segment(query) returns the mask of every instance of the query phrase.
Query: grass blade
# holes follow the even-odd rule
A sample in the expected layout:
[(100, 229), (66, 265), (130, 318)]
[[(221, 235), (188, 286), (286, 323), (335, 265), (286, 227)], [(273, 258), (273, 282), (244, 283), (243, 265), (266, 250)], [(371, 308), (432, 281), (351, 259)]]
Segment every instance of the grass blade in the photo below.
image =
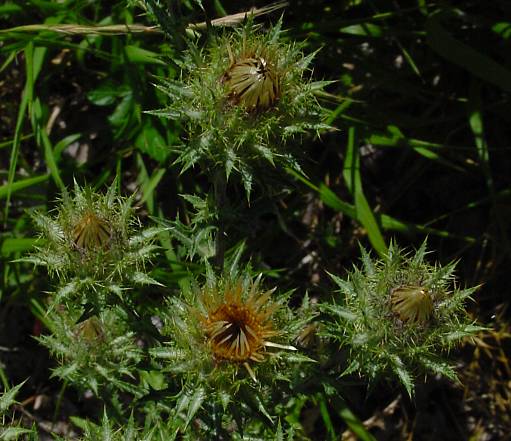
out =
[(383, 254), (387, 253), (387, 247), (384, 240), (377, 221), (363, 192), (362, 183), (360, 172), (360, 158), (358, 148), (355, 147), (355, 127), (351, 126), (348, 132), (348, 142), (346, 156), (344, 164), (343, 173), (347, 185), (354, 198), (355, 204), (355, 210), (356, 220), (362, 224), (366, 230), (371, 244), (378, 253)]
[[(21, 138), (21, 133), (27, 110), (28, 104), (32, 97), (32, 89), (29, 87), (31, 83), (30, 78), (30, 74), (32, 71), (32, 65), (31, 61), (33, 57), (33, 43), (31, 42), (25, 47), (25, 54), (27, 70), (27, 77), (18, 112), (14, 136), (10, 158), (8, 174), (8, 181), (6, 187), (6, 202), (4, 208), (4, 226), (6, 226), (8, 217), (11, 194), (11, 188), (13, 184), (17, 163)], [(0, 195), (1, 193), (1, 186), (0, 188)]]
[(352, 432), (356, 435), (359, 440), (364, 441), (376, 441), (376, 438), (370, 433), (367, 430), (362, 423), (352, 412), (346, 405), (342, 400), (338, 400), (338, 412), (340, 416), (346, 423)]
[[(477, 240), (473, 237), (456, 235), (444, 230), (437, 229), (424, 225), (405, 222), (385, 214), (377, 214), (376, 216), (383, 230), (388, 231), (394, 231), (410, 235), (418, 233), (434, 235), (440, 237), (460, 240), (467, 243), (475, 243)], [(356, 211), (353, 205), (342, 200), (331, 190), (322, 183), (319, 187), (308, 180), (308, 179), (294, 170), (287, 168), (286, 171), (298, 180), (319, 194), (320, 198), (326, 205), (335, 210), (342, 213), (351, 218), (357, 220)]]
[(471, 48), (471, 47), (456, 39), (442, 26), (441, 19), (447, 16), (446, 11), (441, 11), (431, 15), (426, 23), (427, 41), (432, 49), (448, 61), (461, 67), (467, 70), (477, 77), (498, 87), (508, 92), (511, 92), (511, 71), (507, 69), (487, 56)]
[(45, 181), (49, 178), (49, 175), (42, 175), (20, 180), (15, 182), (5, 184), (0, 187), (0, 199), (7, 198), (13, 193), (31, 186), (39, 184)]

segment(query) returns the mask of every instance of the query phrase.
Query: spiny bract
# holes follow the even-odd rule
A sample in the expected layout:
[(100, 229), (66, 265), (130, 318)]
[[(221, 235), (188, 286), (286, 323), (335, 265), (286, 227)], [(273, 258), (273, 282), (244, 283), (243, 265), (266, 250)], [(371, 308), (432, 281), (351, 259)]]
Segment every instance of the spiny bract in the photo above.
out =
[[(287, 305), (287, 296), (276, 295), (275, 290), (265, 290), (261, 288), (261, 277), (253, 278), (248, 268), (242, 271), (229, 271), (218, 278), (209, 267), (205, 284), (193, 282), (189, 285), (183, 284), (182, 296), (169, 298), (168, 307), (162, 316), (164, 323), (161, 333), (169, 339), (164, 346), (150, 350), (153, 357), (161, 366), (162, 371), (180, 379), (183, 385), (179, 400), (192, 407), (193, 396), (206, 406), (215, 403), (221, 404), (227, 413), (233, 412), (230, 406), (238, 407), (240, 402), (261, 407), (271, 403), (270, 396), (282, 383), (287, 384), (301, 370), (300, 363), (313, 361), (300, 354), (292, 344), (311, 317), (311, 311), (305, 307), (294, 313)], [(195, 403), (193, 413), (199, 409)]]
[(62, 308), (57, 308), (47, 312), (46, 321), (53, 333), (37, 338), (41, 343), (49, 349), (52, 354), (58, 361), (58, 365), (53, 371), (53, 375), (57, 376), (78, 386), (83, 390), (90, 389), (97, 395), (101, 389), (120, 390), (133, 393), (134, 389), (132, 385), (132, 373), (142, 358), (142, 352), (137, 345), (135, 334), (129, 330), (128, 316), (121, 308), (105, 309), (98, 316), (94, 315), (87, 318), (81, 318), (84, 309), (76, 308), (69, 310)]
[(152, 284), (157, 283), (145, 273), (145, 265), (157, 248), (153, 243), (153, 238), (163, 229), (153, 228), (141, 230), (139, 221), (134, 214), (132, 199), (119, 196), (116, 191), (115, 181), (104, 195), (87, 187), (83, 188), (75, 183), (73, 194), (64, 193), (51, 214), (38, 212), (33, 215), (34, 222), (41, 232), (41, 244), (33, 254), (24, 260), (45, 266), (50, 274), (59, 281), (53, 301), (57, 304), (67, 299), (94, 297), (95, 301), (105, 301), (108, 292), (119, 295), (125, 284)]
[(445, 352), (466, 337), (484, 328), (473, 325), (467, 314), (464, 303), (477, 288), (459, 289), (456, 285), (454, 275), (455, 264), (451, 263), (445, 266), (431, 265), (425, 261), (426, 247), (426, 242), (414, 253), (406, 253), (392, 243), (387, 254), (380, 260), (374, 260), (363, 250), (362, 269), (355, 268), (345, 280), (331, 274), (338, 287), (341, 296), (336, 305), (323, 305), (323, 310), (331, 317), (326, 326), (325, 335), (338, 342), (348, 353), (348, 365), (343, 374), (355, 372), (365, 375), (372, 381), (388, 374), (397, 377), (411, 396), (414, 388), (414, 378), (421, 373), (435, 373), (456, 380), (456, 375), (445, 356)]
[[(180, 79), (163, 81), (157, 87), (170, 97), (168, 108), (149, 112), (161, 116), (185, 122), (186, 140), (176, 150), (179, 162), (184, 170), (195, 165), (223, 170), (227, 178), (234, 172), (239, 175), (248, 195), (254, 179), (261, 179), (261, 160), (286, 166), (298, 167), (295, 157), (298, 152), (298, 144), (286, 145), (286, 141), (293, 135), (311, 130), (318, 130), (329, 127), (322, 123), (324, 112), (315, 97), (315, 92), (322, 89), (328, 82), (313, 82), (310, 78), (310, 64), (315, 54), (303, 55), (301, 44), (284, 42), (282, 38), (281, 22), (265, 32), (250, 19), (242, 28), (218, 36), (210, 35), (208, 48), (200, 49), (192, 43), (181, 65), (182, 75)], [(254, 168), (259, 166), (258, 175), (254, 174)]]

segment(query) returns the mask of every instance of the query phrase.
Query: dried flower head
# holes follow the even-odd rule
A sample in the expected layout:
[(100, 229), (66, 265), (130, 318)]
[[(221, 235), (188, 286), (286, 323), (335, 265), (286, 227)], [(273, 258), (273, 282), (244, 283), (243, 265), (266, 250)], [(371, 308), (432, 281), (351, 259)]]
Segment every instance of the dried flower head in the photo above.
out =
[(162, 230), (156, 228), (139, 231), (140, 223), (133, 213), (132, 198), (121, 197), (116, 193), (117, 185), (115, 181), (105, 193), (96, 192), (87, 187), (83, 188), (75, 183), (74, 192), (64, 192), (54, 211), (48, 214), (37, 212), (33, 217), (44, 241), (42, 246), (26, 260), (46, 267), (50, 275), (58, 277), (60, 284), (54, 296), (55, 305), (62, 303), (67, 299), (79, 297), (96, 305), (100, 302), (109, 301), (108, 297), (115, 294), (117, 303), (125, 281), (131, 284), (152, 284), (157, 283), (145, 273), (145, 265), (156, 249), (152, 238)]
[(271, 295), (274, 290), (260, 292), (257, 281), (250, 286), (248, 296), (245, 292), (245, 288), (241, 280), (232, 283), (228, 283), (220, 293), (211, 287), (205, 288), (202, 294), (201, 301), (204, 312), (200, 316), (207, 345), (215, 359), (243, 364), (251, 376), (255, 381), (255, 376), (249, 364), (250, 361), (260, 362), (264, 360), (267, 347), (295, 350), (293, 346), (281, 345), (267, 340), (280, 334), (274, 327), (272, 316), (279, 309), (280, 305), (271, 301)]
[(316, 93), (329, 83), (322, 81), (312, 82), (310, 66), (315, 54), (303, 55), (303, 44), (284, 41), (282, 37), (281, 21), (266, 31), (249, 19), (244, 26), (218, 35), (210, 35), (208, 48), (200, 49), (191, 44), (180, 65), (183, 71), (178, 80), (168, 80), (158, 87), (171, 98), (168, 107), (150, 113), (182, 121), (185, 130), (184, 143), (180, 146), (178, 160), (183, 170), (198, 165), (224, 170), (227, 178), (232, 174), (238, 176), (244, 186), (248, 197), (255, 180), (263, 181), (259, 175), (270, 170), (264, 166), (266, 161), (273, 167), (280, 165), (297, 168), (296, 155), (302, 153), (297, 143), (289, 143), (290, 138), (311, 131), (317, 131), (330, 127), (324, 123), (326, 114), (316, 99)]
[(323, 305), (324, 311), (331, 315), (332, 320), (325, 325), (327, 335), (340, 343), (348, 352), (348, 365), (344, 374), (356, 372), (365, 374), (372, 382), (382, 376), (392, 376), (398, 378), (411, 396), (414, 389), (414, 381), (418, 376), (429, 372), (455, 379), (456, 375), (445, 356), (448, 349), (468, 336), (480, 330), (469, 317), (464, 306), (466, 300), (476, 289), (459, 289), (454, 282), (454, 263), (443, 266), (429, 264), (426, 260), (426, 242), (415, 253), (408, 253), (391, 243), (387, 254), (380, 259), (372, 259), (366, 251), (362, 250), (362, 268), (355, 268), (346, 280), (332, 276), (340, 290), (341, 298), (337, 304)]
[(76, 324), (73, 329), (74, 335), (78, 337), (82, 341), (86, 343), (91, 345), (104, 340), (105, 338), (104, 325), (101, 321), (97, 316), (92, 316)]
[(74, 242), (77, 248), (81, 250), (96, 250), (102, 248), (106, 248), (111, 237), (110, 227), (107, 221), (101, 218), (97, 213), (90, 209), (88, 209), (75, 221), (72, 233)]
[(433, 299), (428, 289), (420, 286), (402, 286), (395, 288), (391, 288), (391, 294), (392, 311), (397, 314), (402, 321), (407, 322), (413, 322), (424, 323), (428, 321), (433, 311)]
[(273, 106), (279, 98), (280, 92), (281, 73), (276, 68), (274, 64), (268, 57), (264, 50), (251, 49), (245, 50), (237, 57), (233, 55), (231, 50), (229, 50), (229, 56), (232, 64), (222, 77), (221, 82), (226, 85), (228, 92), (228, 99), (230, 104), (243, 106), (249, 111), (260, 111), (265, 110)]

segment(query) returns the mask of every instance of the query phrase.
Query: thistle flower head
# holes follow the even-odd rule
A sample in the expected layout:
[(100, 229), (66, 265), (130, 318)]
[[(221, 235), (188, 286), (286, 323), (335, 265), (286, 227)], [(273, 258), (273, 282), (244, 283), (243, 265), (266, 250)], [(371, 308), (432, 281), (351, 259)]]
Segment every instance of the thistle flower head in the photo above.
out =
[(56, 276), (60, 285), (54, 298), (55, 304), (61, 303), (66, 299), (81, 297), (87, 301), (93, 295), (96, 301), (108, 297), (106, 291), (117, 295), (122, 291), (124, 282), (137, 283), (155, 283), (145, 272), (145, 264), (157, 248), (152, 244), (154, 236), (162, 229), (149, 229), (139, 232), (140, 224), (132, 208), (132, 199), (119, 196), (116, 191), (116, 182), (104, 194), (96, 192), (89, 188), (82, 188), (75, 183), (74, 193), (64, 193), (52, 214), (38, 213), (34, 214), (34, 221), (40, 231), (43, 245), (33, 254), (25, 260), (46, 266), (51, 276)]
[(276, 60), (273, 60), (272, 53), (265, 48), (257, 47), (242, 47), (240, 54), (234, 55), (230, 47), (228, 47), (231, 64), (222, 77), (221, 82), (227, 86), (229, 104), (243, 106), (249, 111), (263, 111), (275, 105), (280, 95), (280, 85), (284, 72), (278, 69)]
[(277, 324), (279, 309), (284, 308), (281, 304), (273, 301), (271, 297), (275, 289), (264, 291), (260, 289), (260, 278), (255, 280), (238, 278), (233, 280), (222, 280), (217, 283), (204, 286), (197, 298), (198, 306), (190, 306), (190, 312), (198, 317), (197, 329), (199, 338), (204, 342), (204, 348), (213, 362), (232, 364), (237, 370), (237, 365), (243, 365), (252, 380), (257, 381), (255, 373), (251, 366), (252, 362), (262, 362), (269, 356), (276, 355), (267, 348), (273, 348), (279, 350), (296, 350), (294, 346), (277, 343), (270, 340), (274, 337), (282, 337), (285, 333), (283, 329), (279, 329)]
[(205, 284), (193, 283), (189, 286), (184, 285), (181, 298), (174, 297), (169, 300), (169, 305), (163, 317), (164, 325), (161, 332), (170, 339), (165, 347), (153, 349), (152, 354), (156, 359), (161, 355), (160, 363), (164, 366), (163, 371), (182, 379), (183, 387), (182, 396), (197, 396), (209, 403), (221, 403), (226, 411), (228, 406), (239, 406), (240, 400), (251, 407), (258, 400), (260, 406), (267, 401), (274, 387), (278, 387), (279, 380), (291, 380), (297, 371), (299, 362), (310, 362), (310, 359), (296, 352), (296, 348), (290, 344), (297, 336), (310, 317), (295, 315), (287, 305), (285, 297), (279, 295), (273, 290), (262, 289), (261, 277), (253, 278), (248, 268), (242, 271), (235, 269), (218, 278), (210, 268), (207, 272), (207, 280)]
[(417, 374), (431, 372), (455, 379), (456, 375), (443, 355), (452, 346), (480, 329), (471, 322), (464, 308), (465, 301), (476, 289), (459, 289), (454, 282), (454, 263), (443, 266), (426, 263), (426, 242), (414, 253), (407, 253), (392, 243), (387, 254), (381, 260), (374, 260), (363, 250), (363, 267), (350, 273), (347, 280), (331, 276), (340, 289), (341, 297), (339, 305), (322, 305), (332, 319), (326, 326), (326, 335), (337, 341), (348, 351), (349, 364), (344, 374), (355, 372), (366, 375), (372, 381), (381, 376), (396, 376), (411, 396), (413, 392), (414, 380)]
[(310, 131), (329, 127), (322, 123), (325, 113), (315, 98), (315, 91), (320, 90), (328, 82), (313, 82), (310, 78), (310, 64), (314, 55), (304, 55), (300, 44), (284, 42), (282, 38), (281, 22), (267, 31), (262, 30), (250, 19), (244, 27), (216, 36), (211, 36), (208, 47), (201, 49), (191, 44), (181, 64), (183, 71), (180, 80), (168, 80), (157, 86), (171, 98), (168, 107), (151, 113), (183, 121), (186, 133), (183, 144), (179, 149), (179, 162), (184, 170), (197, 164), (211, 166), (224, 171), (227, 178), (233, 173), (240, 178), (248, 195), (255, 178), (254, 169), (265, 171), (260, 165), (267, 160), (273, 166), (279, 165), (298, 167), (296, 161), (297, 143), (293, 143), (294, 151), (287, 142), (291, 136)]
[(134, 333), (130, 332), (127, 320), (127, 314), (120, 308), (113, 307), (85, 319), (81, 318), (84, 311), (80, 308), (56, 308), (48, 312), (46, 316), (46, 322), (53, 333), (37, 338), (49, 350), (58, 362), (53, 374), (84, 389), (92, 389), (97, 395), (101, 389), (113, 387), (118, 390), (133, 391), (133, 387), (130, 383), (130, 374), (142, 358), (142, 354), (136, 343)]
[(225, 286), (223, 296), (211, 289), (206, 289), (201, 300), (206, 312), (201, 318), (208, 346), (216, 359), (238, 362), (263, 361), (266, 346), (271, 345), (268, 339), (278, 334), (272, 321), (272, 315), (280, 305), (271, 302), (270, 298), (272, 291), (261, 293), (257, 292), (257, 285), (252, 285), (248, 298), (243, 299), (242, 294), (244, 288), (240, 280), (233, 285)]
[(74, 244), (79, 250), (86, 251), (105, 249), (110, 241), (111, 233), (109, 223), (105, 220), (100, 218), (99, 215), (92, 210), (88, 209), (74, 222), (72, 233)]
[(87, 344), (96, 344), (101, 341), (104, 341), (105, 337), (105, 333), (104, 324), (97, 316), (94, 315), (76, 324), (73, 329), (73, 332), (76, 337)]
[(261, 291), (259, 285), (259, 279), (252, 281), (249, 286), (240, 279), (225, 282), (219, 286), (207, 286), (203, 288), (199, 300), (199, 306), (195, 311), (199, 318), (200, 333), (202, 333), (206, 348), (214, 362), (237, 364), (243, 365), (252, 380), (257, 383), (257, 378), (251, 366), (251, 362), (263, 362), (266, 357), (276, 355), (268, 348), (296, 351), (294, 346), (277, 343), (269, 340), (273, 337), (281, 337), (285, 333), (283, 329), (279, 330), (276, 321), (279, 310), (283, 306), (277, 302), (272, 301), (271, 296), (275, 290)]
[(402, 321), (406, 321), (424, 323), (430, 318), (433, 311), (433, 300), (431, 295), (427, 289), (420, 286), (401, 286), (391, 289), (391, 295), (392, 311), (396, 313)]

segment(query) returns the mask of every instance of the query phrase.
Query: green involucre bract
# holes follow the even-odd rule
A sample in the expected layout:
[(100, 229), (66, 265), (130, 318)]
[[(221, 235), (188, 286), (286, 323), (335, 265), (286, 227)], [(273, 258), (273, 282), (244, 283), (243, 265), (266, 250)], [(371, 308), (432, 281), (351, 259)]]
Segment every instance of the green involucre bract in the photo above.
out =
[(295, 134), (329, 127), (322, 123), (324, 112), (315, 97), (314, 92), (323, 88), (327, 82), (314, 82), (310, 80), (311, 73), (310, 64), (315, 54), (305, 56), (302, 52), (303, 44), (282, 41), (281, 21), (265, 33), (250, 20), (243, 28), (218, 36), (211, 36), (207, 48), (201, 50), (192, 43), (181, 64), (183, 76), (177, 81), (163, 81), (158, 87), (171, 98), (168, 108), (150, 113), (183, 121), (186, 133), (185, 143), (177, 149), (179, 162), (184, 170), (197, 164), (224, 170), (228, 178), (233, 171), (239, 175), (248, 194), (255, 178), (254, 167), (265, 161), (286, 166), (298, 167), (294, 154), (300, 151), (296, 143), (285, 143)]
[(344, 279), (331, 275), (341, 295), (337, 304), (322, 306), (330, 318), (325, 325), (325, 335), (338, 342), (348, 353), (348, 366), (344, 374), (357, 372), (368, 377), (371, 382), (382, 376), (396, 376), (412, 396), (414, 388), (414, 380), (418, 374), (430, 373), (442, 375), (454, 380), (457, 376), (445, 356), (446, 351), (483, 328), (476, 326), (468, 316), (464, 306), (466, 300), (478, 288), (460, 289), (456, 284), (454, 275), (455, 263), (444, 266), (430, 265), (425, 261), (426, 247), (425, 243), (414, 253), (406, 253), (392, 243), (387, 254), (380, 260), (373, 260), (363, 249), (362, 268), (356, 268)]
[(163, 312), (164, 324), (162, 333), (169, 338), (168, 345), (150, 350), (155, 359), (161, 366), (162, 371), (182, 379), (183, 387), (180, 401), (192, 397), (200, 397), (200, 404), (216, 403), (226, 410), (243, 404), (251, 408), (265, 408), (274, 388), (279, 388), (279, 384), (290, 382), (303, 368), (303, 363), (313, 361), (295, 350), (293, 343), (311, 316), (310, 308), (306, 305), (294, 314), (287, 305), (287, 296), (278, 296), (271, 290), (262, 290), (260, 277), (253, 279), (248, 269), (239, 273), (216, 277), (210, 270), (205, 285), (194, 282), (183, 289), (181, 298), (174, 297), (169, 300), (167, 310)]
[(86, 298), (92, 294), (96, 300), (106, 301), (107, 292), (120, 295), (125, 285), (130, 286), (134, 284), (152, 284), (157, 283), (147, 275), (145, 266), (157, 248), (153, 243), (153, 238), (163, 229), (159, 228), (141, 229), (132, 207), (132, 198), (125, 198), (117, 195), (115, 182), (105, 194), (97, 193), (89, 188), (80, 188), (76, 183), (73, 194), (64, 193), (52, 214), (35, 213), (33, 219), (41, 233), (42, 245), (26, 260), (46, 267), (50, 275), (58, 279), (59, 285), (53, 300), (57, 303), (74, 298)]
[(45, 320), (50, 324), (52, 334), (39, 337), (39, 341), (48, 348), (60, 365), (53, 370), (53, 375), (73, 383), (83, 390), (92, 389), (97, 396), (100, 389), (121, 390), (132, 393), (137, 393), (132, 384), (133, 372), (142, 358), (142, 350), (137, 346), (135, 333), (129, 331), (126, 313), (119, 308), (107, 309), (102, 311), (98, 316), (94, 315), (87, 318), (80, 318), (84, 311), (79, 309), (69, 310), (58, 308), (48, 312)]

